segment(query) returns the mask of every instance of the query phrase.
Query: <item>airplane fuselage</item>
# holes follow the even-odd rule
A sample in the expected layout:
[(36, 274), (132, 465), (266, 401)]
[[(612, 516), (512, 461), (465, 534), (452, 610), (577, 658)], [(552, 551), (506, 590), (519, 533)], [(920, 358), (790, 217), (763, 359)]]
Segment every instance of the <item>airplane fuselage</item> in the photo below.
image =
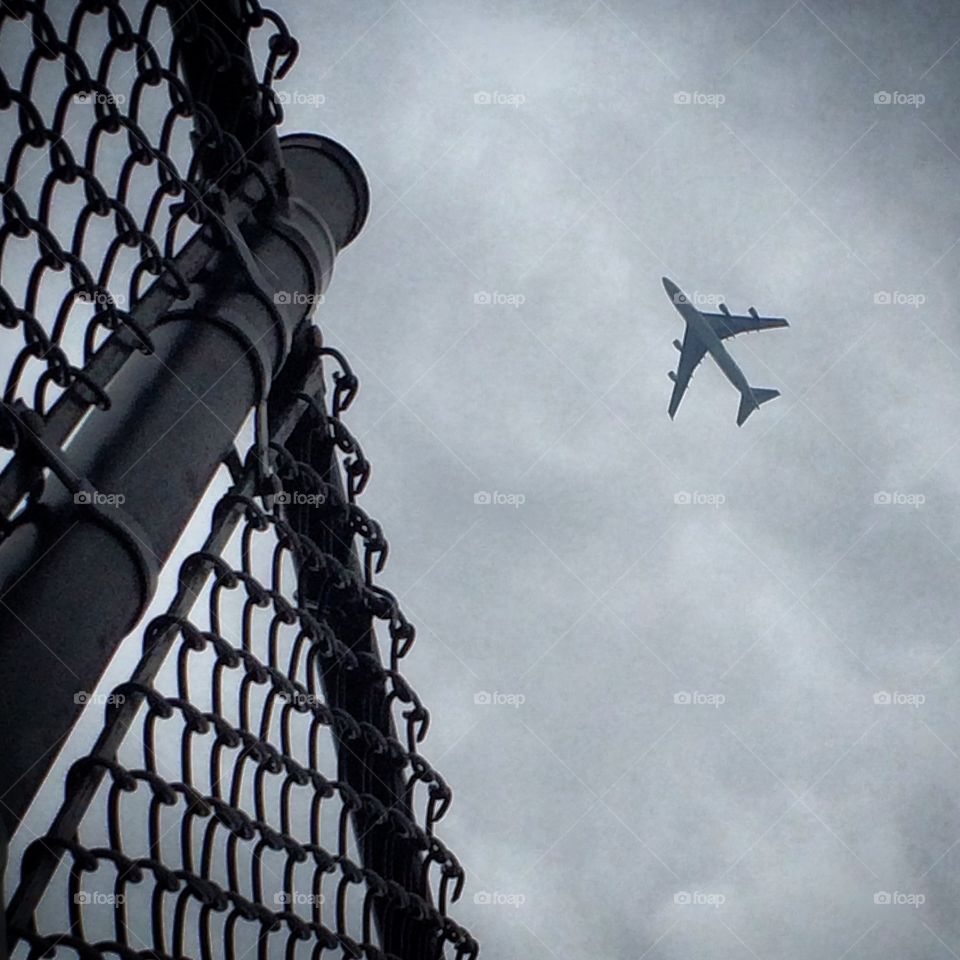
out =
[(699, 338), (724, 374), (741, 395), (750, 393), (750, 386), (743, 373), (724, 346), (720, 338), (699, 311), (673, 282), (663, 278), (664, 287), (676, 309), (695, 334)]

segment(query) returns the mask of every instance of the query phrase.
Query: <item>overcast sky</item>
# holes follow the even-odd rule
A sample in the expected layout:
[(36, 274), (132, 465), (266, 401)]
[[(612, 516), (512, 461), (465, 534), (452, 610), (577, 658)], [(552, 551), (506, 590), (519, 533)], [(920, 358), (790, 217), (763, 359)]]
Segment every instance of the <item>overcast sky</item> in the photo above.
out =
[[(287, 80), (287, 130), (317, 130), (345, 143), (372, 181), (372, 213), (365, 231), (341, 260), (318, 321), (363, 379), (350, 421), (376, 468), (364, 506), (382, 521), (394, 547), (384, 579), (420, 629), (406, 672), (434, 714), (425, 752), (456, 790), (441, 836), (463, 860), (470, 881), (453, 914), (479, 937), (486, 957), (544, 958), (950, 958), (960, 954), (956, 905), (960, 856), (957, 578), (960, 536), (954, 483), (960, 463), (960, 336), (954, 319), (960, 246), (960, 127), (956, 118), (960, 9), (943, 3), (707, 2), (389, 0), (278, 6), (303, 48)], [(665, 414), (682, 323), (660, 286), (664, 274), (701, 301), (789, 317), (791, 328), (733, 340), (731, 350), (751, 384), (783, 393), (737, 429), (737, 394), (709, 360), (697, 372), (674, 423)]]
[[(486, 958), (682, 960), (960, 960), (960, 707), (959, 509), (952, 477), (960, 470), (960, 333), (954, 320), (960, 251), (959, 9), (947, 2), (850, 4), (617, 0), (392, 0), (275, 4), (301, 42), (299, 62), (278, 88), (287, 105), (283, 132), (320, 131), (348, 146), (369, 174), (373, 206), (365, 231), (341, 257), (317, 321), (363, 381), (348, 420), (375, 469), (361, 505), (382, 522), (393, 547), (382, 583), (397, 594), (420, 636), (403, 669), (433, 714), (424, 753), (456, 792), (440, 835), (467, 868), (468, 884), (452, 915), (476, 935)], [(788, 317), (791, 327), (729, 342), (750, 384), (782, 392), (738, 429), (736, 393), (709, 359), (698, 369), (674, 423), (666, 413), (683, 325), (660, 285), (668, 275), (699, 305)], [(66, 751), (30, 817), (40, 831), (61, 798)], [(113, 663), (103, 689), (120, 681), (139, 652), (139, 630)], [(207, 529), (213, 490), (177, 549), (196, 549)], [(153, 614), (170, 601), (177, 565), (166, 570)], [(77, 736), (91, 738), (103, 713), (87, 710)], [(15, 877), (25, 836), (19, 833), (8, 873)]]

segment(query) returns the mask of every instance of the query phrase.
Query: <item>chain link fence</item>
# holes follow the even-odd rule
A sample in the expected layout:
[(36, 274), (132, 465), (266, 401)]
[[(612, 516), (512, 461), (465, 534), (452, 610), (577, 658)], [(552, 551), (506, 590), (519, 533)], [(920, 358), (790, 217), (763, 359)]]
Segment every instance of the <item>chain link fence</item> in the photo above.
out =
[[(231, 440), (193, 482), (213, 503), (201, 544), (180, 556), (171, 601), (138, 630), (96, 650), (94, 681), (112, 658), (123, 667), (121, 683), (77, 688), (68, 709), (62, 692), (81, 681), (80, 638), (34, 632), (35, 654), (7, 658), (6, 700), (21, 704), (5, 736), (26, 745), (0, 790), (8, 830), (20, 825), (8, 874), (6, 939), (13, 957), (474, 957), (478, 944), (446, 912), (463, 890), (464, 870), (435, 832), (451, 801), (450, 788), (419, 752), (429, 715), (400, 672), (415, 635), (394, 597), (376, 582), (389, 549), (380, 527), (356, 503), (369, 478), (370, 465), (342, 419), (359, 386), (344, 356), (324, 343), (308, 316), (330, 268), (297, 220), (287, 152), (274, 131), (283, 115), (270, 86), (291, 67), (298, 48), (279, 18), (252, 0), (214, 5), (148, 1), (63, 4), (9, 1), (0, 6), (0, 131), (7, 146), (0, 234), (0, 351), (6, 373), (0, 433), (7, 454), (0, 480), (2, 606), (14, 612), (15, 588), (57, 605), (61, 591), (10, 546), (48, 514), (52, 488), (63, 488), (69, 523), (44, 554), (56, 553), (87, 520), (137, 554), (145, 586), (135, 612), (146, 610), (157, 577), (177, 551), (155, 548), (157, 534), (116, 491), (94, 484), (81, 433), (114, 405), (132, 356), (156, 357), (158, 337), (189, 310), (243, 346), (243, 357), (259, 356), (262, 340), (277, 344), (266, 360), (254, 361), (249, 403), (233, 403), (252, 427), (242, 450), (232, 443), (240, 420), (221, 422), (214, 385), (244, 380), (231, 366), (166, 429), (172, 433), (204, 415)], [(277, 307), (283, 282), (266, 228), (304, 248), (305, 273), (319, 277), (294, 323)], [(82, 709), (102, 715), (93, 743), (66, 739), (68, 773), (43, 785), (56, 814), (41, 826), (24, 814)], [(93, 554), (92, 565), (75, 571), (77, 583), (97, 585), (82, 602), (96, 609), (122, 590)], [(218, 305), (226, 296), (232, 308), (262, 311), (266, 333), (253, 339)], [(123, 434), (142, 444), (143, 457), (158, 444), (147, 413), (126, 422)], [(31, 746), (52, 712), (65, 718), (46, 752)], [(346, 229), (316, 228), (338, 250), (351, 240), (363, 216)], [(169, 352), (163, 384), (181, 378)], [(327, 144), (340, 169), (349, 164)]]

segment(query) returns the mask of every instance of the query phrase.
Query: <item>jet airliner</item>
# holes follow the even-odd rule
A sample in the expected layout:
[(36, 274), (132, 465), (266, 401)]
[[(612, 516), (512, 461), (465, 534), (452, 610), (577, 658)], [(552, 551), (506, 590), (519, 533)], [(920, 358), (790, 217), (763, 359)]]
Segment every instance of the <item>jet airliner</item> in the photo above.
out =
[(743, 333), (788, 326), (787, 319), (761, 317), (753, 307), (748, 308), (748, 316), (731, 314), (725, 304), (719, 304), (720, 313), (704, 313), (696, 308), (673, 281), (663, 276), (663, 286), (686, 325), (683, 342), (674, 339), (673, 344), (680, 354), (677, 372), (670, 371), (668, 375), (675, 384), (668, 409), (669, 415), (673, 419), (693, 372), (708, 351), (721, 370), (741, 395), (737, 419), (738, 426), (742, 425), (753, 411), (767, 401), (779, 396), (779, 391), (774, 389), (752, 388), (743, 373), (723, 345), (723, 340)]

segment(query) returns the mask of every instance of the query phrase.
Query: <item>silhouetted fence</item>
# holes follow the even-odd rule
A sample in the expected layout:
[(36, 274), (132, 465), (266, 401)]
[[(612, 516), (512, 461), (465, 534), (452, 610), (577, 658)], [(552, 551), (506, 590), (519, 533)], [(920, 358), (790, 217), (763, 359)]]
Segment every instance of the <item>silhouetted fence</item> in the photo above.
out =
[[(0, 8), (0, 142), (7, 144), (0, 243), (0, 353), (8, 370), (0, 417), (0, 443), (9, 453), (0, 480), (0, 729), (0, 812), (19, 881), (6, 891), (6, 945), (12, 956), (149, 957), (473, 957), (478, 945), (446, 912), (463, 886), (463, 870), (434, 832), (450, 803), (450, 789), (418, 751), (429, 714), (399, 672), (415, 634), (392, 595), (375, 582), (388, 554), (381, 528), (357, 504), (370, 467), (342, 419), (359, 386), (344, 356), (324, 343), (309, 318), (327, 286), (336, 255), (360, 232), (368, 210), (366, 177), (352, 155), (326, 137), (275, 135), (282, 114), (270, 86), (291, 67), (298, 47), (278, 17), (251, 0), (211, 3), (102, 0), (63, 4), (7, 0)], [(131, 634), (150, 606), (154, 617)]]

